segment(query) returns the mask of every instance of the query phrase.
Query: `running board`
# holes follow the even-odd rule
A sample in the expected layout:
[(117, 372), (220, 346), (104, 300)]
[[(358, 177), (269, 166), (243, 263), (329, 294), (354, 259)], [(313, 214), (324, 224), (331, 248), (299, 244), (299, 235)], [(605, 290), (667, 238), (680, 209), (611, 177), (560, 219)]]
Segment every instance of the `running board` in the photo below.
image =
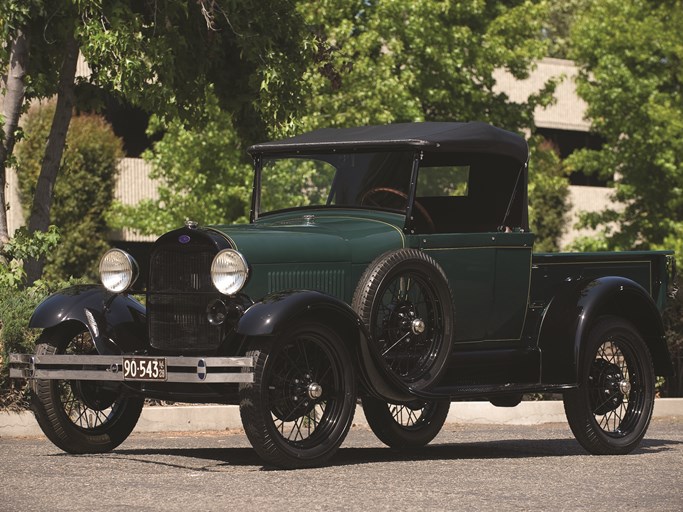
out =
[(440, 386), (428, 391), (417, 390), (410, 388), (410, 393), (420, 398), (434, 400), (444, 399), (448, 398), (453, 399), (485, 398), (513, 394), (535, 393), (548, 392), (561, 392), (568, 389), (575, 388), (576, 384), (551, 384), (526, 383), (522, 384), (467, 385), (455, 386)]
[(237, 369), (254, 369), (253, 357), (162, 357), (118, 355), (49, 355), (9, 354), (10, 378), (34, 380), (72, 380), (136, 382), (164, 382), (197, 384), (218, 383), (252, 383), (254, 378), (253, 371), (246, 372), (226, 371)]

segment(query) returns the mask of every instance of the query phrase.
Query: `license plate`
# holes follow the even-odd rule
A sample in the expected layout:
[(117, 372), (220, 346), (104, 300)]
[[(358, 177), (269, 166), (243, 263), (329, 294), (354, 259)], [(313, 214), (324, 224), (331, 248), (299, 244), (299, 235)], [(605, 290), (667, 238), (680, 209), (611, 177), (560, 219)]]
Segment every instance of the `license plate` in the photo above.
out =
[(137, 357), (133, 358), (123, 357), (123, 377), (125, 381), (163, 381), (167, 380), (166, 365), (166, 359), (154, 357)]

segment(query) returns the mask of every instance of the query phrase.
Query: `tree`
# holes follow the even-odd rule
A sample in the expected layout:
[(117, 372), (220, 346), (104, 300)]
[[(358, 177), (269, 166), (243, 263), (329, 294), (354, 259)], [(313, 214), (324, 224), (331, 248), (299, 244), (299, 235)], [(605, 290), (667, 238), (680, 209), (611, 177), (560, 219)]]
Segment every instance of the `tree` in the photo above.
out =
[(531, 229), (537, 235), (533, 250), (551, 252), (560, 250), (559, 242), (566, 228), (565, 217), (569, 209), (568, 197), (569, 193), (568, 172), (560, 158), (556, 149), (551, 144), (539, 137), (534, 137), (530, 142), (531, 154), (529, 164), (529, 217)]
[(551, 57), (565, 59), (569, 58), (570, 44), (570, 35), (572, 27), (576, 19), (582, 11), (586, 9), (593, 0), (549, 0), (549, 5), (548, 16), (544, 24), (543, 32), (544, 36), (549, 42), (548, 56)]
[[(268, 84), (272, 98), (281, 97), (284, 106), (297, 86), (295, 79), (297, 64), (305, 54), (302, 50), (301, 24), (291, 21), (295, 13), (290, 4), (272, 0), (234, 2), (227, 0), (201, 0), (189, 6), (184, 0), (173, 0), (166, 2), (126, 0), (105, 3), (49, 0), (32, 0), (30, 5), (17, 0), (3, 2), (0, 12), (5, 46), (14, 48), (21, 30), (38, 27), (41, 36), (29, 40), (27, 70), (22, 82), (24, 89), (32, 92), (20, 100), (35, 96), (42, 97), (57, 92), (57, 107), (48, 140), (29, 221), (30, 231), (44, 231), (49, 223), (53, 189), (75, 98), (74, 72), (79, 48), (93, 70), (88, 83), (165, 116), (180, 116), (187, 120), (197, 119), (194, 114), (201, 111), (196, 100), (212, 83), (223, 108), (235, 115), (237, 132), (246, 140), (261, 138), (265, 128), (256, 104), (263, 84)], [(279, 103), (273, 99), (267, 106), (269, 115), (276, 119), (283, 114)], [(29, 281), (36, 279), (42, 270), (42, 263), (36, 262), (30, 266)], [(5, 208), (0, 218), (0, 239), (6, 232)], [(10, 58), (9, 53), (0, 53), (5, 70)], [(3, 179), (8, 152), (0, 162)], [(26, 89), (27, 83), (43, 86)], [(3, 90), (3, 100), (9, 99)]]
[[(68, 131), (66, 148), (59, 166), (59, 178), (55, 183), (53, 207), (51, 216), (54, 223), (60, 226), (62, 235), (59, 245), (46, 255), (45, 277), (51, 279), (67, 279), (72, 276), (87, 276), (93, 279), (97, 274), (97, 264), (101, 255), (109, 246), (106, 237), (109, 230), (103, 215), (110, 207), (113, 199), (118, 163), (123, 154), (122, 143), (103, 118), (90, 114), (74, 115)], [(25, 119), (25, 138), (17, 145), (16, 158), (22, 195), (26, 207), (30, 205), (30, 198), (34, 197), (45, 143), (54, 114), (55, 104), (32, 107)]]
[(147, 199), (133, 206), (116, 203), (109, 213), (108, 220), (111, 226), (118, 229), (129, 227), (143, 234), (159, 234), (178, 227), (188, 218), (203, 224), (216, 223), (245, 222), (248, 218), (252, 176), (251, 165), (244, 160), (245, 148), (237, 136), (232, 115), (220, 109), (217, 97), (209, 90), (201, 102), (204, 106), (203, 121), (191, 129), (185, 127), (181, 121), (177, 120), (166, 123), (157, 118), (150, 124), (150, 132), (164, 130), (164, 137), (142, 156), (152, 165), (151, 178), (158, 182), (157, 192), (159, 196), (158, 200)]
[(546, 8), (543, 2), (521, 1), (466, 2), (378, 0), (351, 5), (343, 0), (301, 1), (300, 8), (307, 24), (320, 40), (316, 63), (308, 70), (307, 79), (311, 85), (301, 121), (303, 127), (340, 126), (428, 120), (433, 121), (482, 120), (513, 130), (533, 127), (533, 110), (551, 101), (554, 81), (523, 103), (515, 103), (496, 89), (494, 70), (505, 69), (518, 79), (527, 78), (534, 62), (545, 55), (548, 42), (541, 37)]
[[(306, 75), (311, 92), (306, 96), (300, 123), (305, 128), (418, 121), (482, 120), (514, 131), (533, 130), (534, 109), (550, 104), (556, 83), (553, 79), (522, 103), (515, 103), (495, 87), (494, 70), (505, 69), (518, 79), (527, 78), (536, 61), (545, 56), (551, 39), (542, 36), (549, 14), (547, 3), (524, 1), (476, 3), (418, 0), (411, 2), (380, 0), (364, 3), (362, 8), (352, 9), (342, 0), (327, 0), (301, 3), (300, 9), (320, 41), (317, 60)], [(553, 150), (536, 140), (531, 144), (533, 153), (530, 171), (530, 212), (539, 250), (558, 250), (568, 195), (566, 172)]]
[(0, 133), (0, 250), (9, 240), (5, 192), (6, 182), (6, 168), (11, 161), (11, 157), (16, 139), (18, 124), (26, 94), (26, 77), (29, 64), (29, 45), (31, 29), (29, 21), (29, 11), (38, 7), (32, 2), (21, 2), (9, 0), (0, 4), (0, 33), (2, 43), (0, 43), (0, 67), (3, 71), (0, 75)]
[(587, 102), (587, 114), (593, 130), (605, 140), (601, 150), (581, 150), (570, 156), (569, 164), (613, 181), (616, 205), (598, 213), (584, 216), (584, 225), (601, 229), (600, 234), (588, 243), (584, 240), (584, 247), (611, 249), (646, 249), (683, 239), (683, 103), (683, 1), (669, 0), (656, 3), (642, 0), (599, 0), (591, 4), (576, 22), (572, 34), (572, 57), (580, 67), (576, 92)]
[[(545, 8), (541, 2), (493, 2), (483, 5), (420, 0), (415, 2), (383, 0), (353, 4), (340, 0), (301, 0), (297, 7), (308, 29), (315, 37), (315, 55), (305, 72), (298, 97), (289, 104), (300, 107), (289, 116), (271, 116), (270, 87), (283, 77), (275, 72), (265, 75), (258, 110), (264, 113), (272, 128), (270, 135), (275, 137), (322, 127), (428, 120), (484, 120), (516, 131), (533, 127), (533, 110), (550, 101), (554, 82), (522, 103), (514, 103), (496, 89), (492, 71), (499, 68), (508, 69), (516, 78), (525, 78), (534, 62), (543, 56), (547, 41), (540, 38)], [(218, 184), (229, 183), (235, 187), (250, 187), (251, 173), (250, 168), (233, 164), (236, 156), (230, 156), (223, 149), (219, 160), (201, 157), (200, 143), (210, 148), (224, 139), (228, 145), (235, 140), (234, 122), (226, 118), (220, 123), (205, 123), (205, 128), (193, 132), (170, 129), (154, 150), (155, 177), (162, 177), (169, 186), (162, 189), (163, 199), (156, 203), (146, 202), (137, 209), (117, 207), (116, 224), (121, 227), (124, 219), (130, 219), (138, 230), (158, 233), (178, 224), (189, 213), (210, 223), (234, 221), (245, 217), (248, 193), (235, 199), (236, 189), (222, 193)], [(208, 207), (198, 212), (194, 194), (188, 194), (190, 178)], [(544, 202), (539, 198), (535, 201), (538, 220), (550, 216), (543, 214)], [(181, 156), (177, 166), (172, 157), (176, 150)], [(175, 182), (181, 183), (179, 190), (171, 190)], [(234, 147), (244, 155), (244, 146)], [(208, 155), (219, 154), (208, 148)], [(539, 185), (538, 192), (549, 190)]]

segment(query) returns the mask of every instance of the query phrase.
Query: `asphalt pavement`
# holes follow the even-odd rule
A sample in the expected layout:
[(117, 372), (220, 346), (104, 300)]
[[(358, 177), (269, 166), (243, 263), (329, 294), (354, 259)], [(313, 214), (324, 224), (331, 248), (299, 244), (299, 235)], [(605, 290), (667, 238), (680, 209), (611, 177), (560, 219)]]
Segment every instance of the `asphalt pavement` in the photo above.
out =
[(354, 426), (340, 450), (325, 468), (285, 471), (264, 467), (240, 430), (196, 432), (135, 433), (117, 449), (109, 454), (78, 456), (64, 454), (43, 437), (0, 438), (0, 511), (134, 511), (320, 510), (497, 510), (683, 511), (683, 420), (679, 417), (654, 418), (645, 440), (632, 454), (624, 456), (590, 456), (576, 442), (565, 422), (534, 425), (484, 425), (448, 423), (430, 446), (407, 454), (384, 447), (364, 425)]

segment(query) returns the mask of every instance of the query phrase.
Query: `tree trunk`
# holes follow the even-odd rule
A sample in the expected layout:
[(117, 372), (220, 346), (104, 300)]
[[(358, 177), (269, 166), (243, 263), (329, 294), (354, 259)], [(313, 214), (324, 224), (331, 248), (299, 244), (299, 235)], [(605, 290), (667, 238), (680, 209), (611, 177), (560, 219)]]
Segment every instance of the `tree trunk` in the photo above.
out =
[[(57, 103), (50, 131), (33, 201), (29, 223), (29, 232), (41, 231), (46, 232), (50, 224), (50, 212), (53, 199), (54, 187), (66, 141), (66, 136), (72, 115), (75, 97), (75, 75), (79, 51), (79, 47), (74, 35), (70, 34), (66, 42), (64, 58), (60, 71), (57, 96)], [(25, 262), (28, 285), (32, 284), (41, 277), (44, 265), (44, 257), (37, 260), (29, 260)]]
[(29, 52), (29, 41), (28, 34), (20, 29), (11, 45), (9, 66), (7, 76), (3, 78), (2, 88), (6, 91), (2, 99), (2, 114), (4, 118), (4, 123), (2, 127), (2, 142), (0, 146), (0, 249), (8, 241), (9, 237), (5, 191), (6, 185), (6, 173), (7, 161), (12, 154), (15, 141), (15, 134), (18, 124), (24, 100), (26, 86), (24, 81), (28, 64)]

